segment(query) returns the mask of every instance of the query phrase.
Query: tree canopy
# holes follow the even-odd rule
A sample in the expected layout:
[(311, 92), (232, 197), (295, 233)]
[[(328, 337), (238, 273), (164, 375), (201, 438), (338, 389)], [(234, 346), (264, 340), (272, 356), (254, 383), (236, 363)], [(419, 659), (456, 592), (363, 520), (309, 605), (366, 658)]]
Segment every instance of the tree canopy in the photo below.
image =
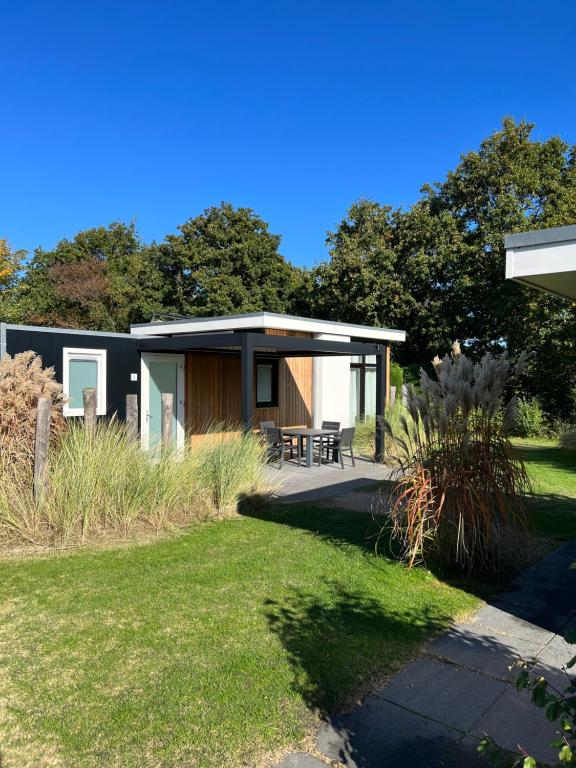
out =
[(303, 278), (301, 271), (287, 262), (279, 252), (280, 236), (270, 232), (267, 223), (248, 208), (235, 208), (226, 202), (219, 206), (208, 208), (200, 215), (190, 219), (179, 227), (179, 234), (167, 235), (162, 243), (152, 248), (152, 256), (155, 266), (161, 275), (165, 308), (184, 315), (209, 316), (265, 310), (279, 312), (291, 311), (291, 299)]
[(78, 233), (73, 239), (60, 241), (53, 250), (37, 249), (27, 264), (0, 239), (0, 291), (3, 319), (104, 330), (126, 330), (131, 322), (147, 321), (160, 312), (199, 316), (266, 310), (406, 329), (408, 342), (395, 348), (396, 359), (405, 364), (425, 364), (459, 338), (470, 355), (507, 349), (514, 355), (524, 348), (533, 354), (527, 370), (527, 386), (555, 417), (575, 418), (574, 383), (576, 379), (576, 313), (571, 303), (505, 280), (504, 233), (576, 223), (576, 149), (557, 137), (535, 140), (531, 124), (508, 119), (474, 151), (467, 152), (441, 182), (423, 186), (419, 199), (408, 209), (397, 209), (373, 200), (357, 200), (327, 239), (329, 260), (310, 270), (298, 269), (280, 254), (280, 236), (271, 232), (266, 222), (251, 209), (220, 203), (191, 218), (158, 243), (143, 244), (133, 224), (117, 222)]
[(542, 142), (532, 139), (533, 125), (505, 118), (502, 127), (481, 143), (479, 149), (465, 154), (443, 182), (424, 186), (419, 200), (408, 211), (395, 210), (366, 199), (354, 204), (338, 227), (326, 237), (331, 259), (315, 269), (315, 303), (322, 315), (352, 321), (396, 326), (408, 330), (407, 343), (396, 348), (397, 358), (405, 363), (428, 363), (434, 354), (449, 347), (451, 340), (461, 339), (471, 354), (507, 349), (514, 355), (524, 348), (532, 353), (527, 382), (533, 393), (540, 395), (550, 413), (567, 418), (573, 408), (572, 389), (576, 374), (575, 313), (570, 303), (505, 280), (504, 234), (576, 223), (576, 149), (555, 137)]

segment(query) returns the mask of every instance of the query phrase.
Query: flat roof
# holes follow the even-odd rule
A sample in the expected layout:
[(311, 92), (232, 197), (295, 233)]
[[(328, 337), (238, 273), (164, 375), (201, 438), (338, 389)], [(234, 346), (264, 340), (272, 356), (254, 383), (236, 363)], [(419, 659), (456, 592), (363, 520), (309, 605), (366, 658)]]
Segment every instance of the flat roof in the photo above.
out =
[(406, 333), (401, 330), (301, 317), (271, 312), (250, 313), (202, 318), (191, 317), (174, 320), (131, 325), (130, 332), (136, 335), (163, 335), (168, 336), (215, 332), (233, 332), (238, 330), (271, 329), (306, 332), (315, 334), (339, 336), (380, 341), (405, 341)]
[(573, 301), (576, 300), (576, 225), (566, 226), (509, 235), (505, 237), (506, 257), (505, 277), (515, 281)]
[(562, 242), (576, 239), (576, 224), (565, 226), (524, 232), (520, 233), (505, 235), (504, 242), (506, 249), (511, 249), (524, 247), (528, 246)]

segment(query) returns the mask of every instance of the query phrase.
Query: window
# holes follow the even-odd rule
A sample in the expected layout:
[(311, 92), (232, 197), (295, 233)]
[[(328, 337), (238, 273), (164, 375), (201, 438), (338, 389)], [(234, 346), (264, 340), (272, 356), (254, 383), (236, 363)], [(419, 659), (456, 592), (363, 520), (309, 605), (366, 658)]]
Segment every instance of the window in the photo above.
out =
[(97, 393), (97, 415), (106, 415), (106, 349), (87, 349), (63, 348), (63, 392), (67, 401), (64, 405), (63, 412), (65, 416), (83, 416), (83, 389), (88, 388), (95, 388)]
[(373, 354), (366, 356), (353, 356), (351, 361), (350, 413), (352, 421), (362, 420), (368, 417), (374, 417), (376, 409), (376, 358)]
[(257, 361), (256, 368), (256, 407), (278, 407), (278, 360), (268, 360), (266, 361)]

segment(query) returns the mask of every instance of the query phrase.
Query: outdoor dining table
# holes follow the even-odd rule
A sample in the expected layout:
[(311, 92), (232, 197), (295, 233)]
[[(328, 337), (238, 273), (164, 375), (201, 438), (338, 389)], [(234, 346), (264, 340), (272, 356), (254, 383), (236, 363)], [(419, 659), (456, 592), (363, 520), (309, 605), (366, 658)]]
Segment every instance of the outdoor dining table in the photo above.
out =
[[(313, 461), (313, 444), (314, 438), (327, 438), (339, 436), (340, 430), (317, 429), (311, 428), (287, 428), (282, 430), (283, 435), (291, 437), (297, 437), (299, 444), (299, 456), (302, 456), (302, 444), (305, 438), (306, 442), (305, 463), (306, 468), (311, 468)], [(322, 446), (319, 447), (321, 451)]]

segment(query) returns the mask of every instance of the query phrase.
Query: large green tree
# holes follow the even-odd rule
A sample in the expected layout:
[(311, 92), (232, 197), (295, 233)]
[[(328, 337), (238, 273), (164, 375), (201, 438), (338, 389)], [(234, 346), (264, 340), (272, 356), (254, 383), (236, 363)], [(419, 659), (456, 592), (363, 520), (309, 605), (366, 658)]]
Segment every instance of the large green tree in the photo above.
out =
[(72, 240), (62, 239), (53, 250), (36, 249), (17, 290), (17, 306), (20, 320), (29, 323), (111, 331), (125, 331), (132, 322), (147, 321), (156, 312), (162, 309), (162, 290), (161, 277), (150, 257), (149, 249), (142, 244), (133, 224), (116, 223), (79, 232)]
[(509, 349), (513, 354), (524, 348), (533, 353), (528, 371), (527, 386), (542, 398), (550, 413), (567, 418), (573, 406), (571, 390), (576, 379), (576, 316), (570, 303), (505, 280), (505, 233), (576, 223), (576, 150), (557, 137), (540, 142), (532, 137), (533, 125), (506, 118), (501, 128), (482, 142), (478, 150), (467, 153), (443, 182), (423, 187), (421, 198), (407, 211), (393, 211), (370, 200), (354, 204), (336, 232), (328, 234), (331, 262), (320, 266), (315, 272), (316, 306), (323, 315), (353, 321), (400, 326), (408, 331), (408, 341), (396, 350), (402, 362), (427, 363), (433, 354), (447, 348), (451, 339), (460, 338), (473, 354)]
[(303, 273), (286, 261), (279, 252), (280, 236), (270, 232), (267, 224), (249, 208), (236, 208), (226, 202), (219, 206), (208, 208), (200, 215), (190, 219), (179, 227), (179, 234), (168, 235), (162, 243), (152, 248), (155, 264), (162, 277), (166, 308), (177, 313), (196, 316), (209, 316), (240, 312), (266, 311), (287, 312), (292, 310), (294, 298), (304, 279)]

